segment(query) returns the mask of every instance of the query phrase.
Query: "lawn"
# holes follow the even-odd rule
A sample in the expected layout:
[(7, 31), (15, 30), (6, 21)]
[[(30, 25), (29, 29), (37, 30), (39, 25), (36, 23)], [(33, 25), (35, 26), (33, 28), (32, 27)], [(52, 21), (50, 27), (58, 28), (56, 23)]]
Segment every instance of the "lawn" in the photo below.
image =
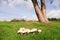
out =
[[(0, 22), (0, 40), (60, 40), (60, 22), (51, 22), (47, 24), (43, 23), (35, 22)], [(43, 31), (41, 33), (37, 33), (37, 32), (33, 34), (32, 33), (28, 34), (20, 35), (22, 34), (17, 34), (17, 30), (18, 31), (20, 27), (30, 28), (28, 29), (34, 28), (41, 29)]]

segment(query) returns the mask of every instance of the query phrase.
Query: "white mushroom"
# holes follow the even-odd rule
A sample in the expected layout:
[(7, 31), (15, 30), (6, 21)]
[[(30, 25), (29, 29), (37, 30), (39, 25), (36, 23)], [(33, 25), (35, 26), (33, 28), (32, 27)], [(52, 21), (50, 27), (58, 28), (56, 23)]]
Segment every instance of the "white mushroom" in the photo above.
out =
[(37, 30), (38, 29), (35, 28), (31, 29), (31, 32), (36, 32)]
[(27, 32), (25, 28), (20, 28), (18, 32), (18, 33), (22, 33), (23, 34)]
[(40, 33), (41, 31), (39, 28), (38, 32)]
[(20, 28), (18, 31), (18, 33), (24, 34), (27, 33), (32, 33), (36, 32), (36, 31), (40, 33), (42, 31), (40, 29), (38, 30), (35, 28), (30, 29), (32, 30), (24, 28)]
[(30, 29), (26, 29), (27, 33), (30, 33), (32, 31)]

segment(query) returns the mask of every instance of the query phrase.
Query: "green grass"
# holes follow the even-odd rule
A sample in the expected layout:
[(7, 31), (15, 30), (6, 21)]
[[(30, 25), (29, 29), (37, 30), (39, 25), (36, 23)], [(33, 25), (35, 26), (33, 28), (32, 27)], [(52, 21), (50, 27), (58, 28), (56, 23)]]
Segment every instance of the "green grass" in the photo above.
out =
[[(35, 22), (0, 22), (0, 40), (60, 40), (60, 22), (51, 22), (47, 24), (43, 23)], [(37, 33), (37, 32), (33, 34), (32, 33), (23, 35), (19, 34), (17, 34), (17, 30), (18, 31), (20, 27), (31, 28), (29, 29), (34, 28), (41, 29), (43, 31), (41, 33)]]

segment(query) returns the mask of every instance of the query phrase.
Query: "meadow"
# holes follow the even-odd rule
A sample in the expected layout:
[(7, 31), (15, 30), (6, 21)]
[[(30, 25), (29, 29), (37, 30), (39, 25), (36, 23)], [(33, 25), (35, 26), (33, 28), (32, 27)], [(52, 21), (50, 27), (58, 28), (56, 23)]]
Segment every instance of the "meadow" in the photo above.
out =
[[(43, 23), (35, 22), (0, 22), (0, 40), (60, 40), (60, 22), (58, 22), (54, 21), (56, 22), (51, 22), (47, 24)], [(22, 27), (29, 28), (29, 29), (34, 28), (41, 29), (43, 31), (40, 33), (37, 32), (33, 34), (32, 33), (21, 35), (22, 34), (17, 34), (17, 31), (20, 30), (18, 29)]]

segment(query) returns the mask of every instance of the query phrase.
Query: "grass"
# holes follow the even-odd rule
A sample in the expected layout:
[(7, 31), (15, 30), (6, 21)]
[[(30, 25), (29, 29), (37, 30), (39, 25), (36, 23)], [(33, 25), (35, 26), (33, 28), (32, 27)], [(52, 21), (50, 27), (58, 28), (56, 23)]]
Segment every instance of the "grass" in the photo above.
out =
[[(51, 22), (47, 24), (43, 23), (35, 22), (0, 22), (0, 40), (60, 40), (60, 22)], [(19, 34), (17, 34), (17, 30), (18, 31), (20, 27), (31, 28), (29, 29), (34, 28), (41, 29), (43, 31), (41, 33), (37, 33), (37, 32), (33, 34), (32, 33), (23, 35)]]

